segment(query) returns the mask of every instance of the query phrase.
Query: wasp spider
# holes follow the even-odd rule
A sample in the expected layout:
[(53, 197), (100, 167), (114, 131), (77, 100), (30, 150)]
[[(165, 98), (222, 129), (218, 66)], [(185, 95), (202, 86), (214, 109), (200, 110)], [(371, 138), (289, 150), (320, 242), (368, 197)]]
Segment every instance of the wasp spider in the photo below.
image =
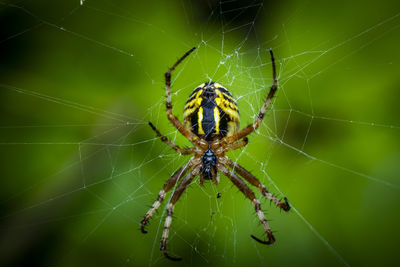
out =
[(166, 111), (168, 119), (181, 134), (191, 141), (194, 147), (188, 148), (181, 148), (159, 132), (151, 122), (148, 123), (160, 139), (179, 153), (183, 155), (193, 155), (187, 164), (178, 169), (164, 185), (158, 195), (157, 199), (141, 221), (141, 232), (146, 233), (145, 227), (164, 199), (168, 191), (174, 188), (172, 196), (167, 206), (167, 213), (160, 248), (164, 256), (171, 260), (181, 260), (181, 258), (176, 258), (168, 255), (166, 247), (173, 214), (174, 206), (195, 177), (199, 174), (199, 182), (202, 186), (205, 180), (212, 180), (215, 184), (219, 184), (219, 172), (225, 175), (252, 203), (268, 239), (264, 241), (252, 235), (250, 237), (263, 244), (272, 244), (275, 240), (261, 207), (260, 203), (253, 192), (242, 178), (255, 187), (268, 199), (285, 211), (289, 211), (290, 207), (286, 198), (281, 200), (271, 194), (259, 180), (249, 172), (226, 156), (226, 152), (244, 147), (248, 144), (247, 136), (258, 128), (262, 121), (265, 113), (277, 89), (276, 69), (272, 49), (270, 53), (272, 62), (273, 82), (267, 97), (259, 113), (254, 122), (243, 129), (239, 131), (239, 115), (238, 108), (234, 99), (227, 89), (215, 82), (207, 82), (200, 85), (192, 92), (187, 101), (184, 110), (184, 125), (173, 113), (171, 99), (171, 72), (196, 48), (193, 48), (187, 52), (165, 73), (166, 89)]

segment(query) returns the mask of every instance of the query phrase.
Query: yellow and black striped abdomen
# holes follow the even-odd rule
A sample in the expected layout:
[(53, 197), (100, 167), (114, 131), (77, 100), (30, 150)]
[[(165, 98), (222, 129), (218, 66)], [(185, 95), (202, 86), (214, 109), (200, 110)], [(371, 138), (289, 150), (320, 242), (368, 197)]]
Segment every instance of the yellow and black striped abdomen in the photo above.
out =
[(215, 138), (219, 138), (231, 135), (237, 131), (239, 126), (239, 113), (236, 102), (228, 90), (218, 83), (210, 82), (199, 85), (192, 93), (187, 101), (184, 110), (184, 121), (185, 127), (189, 129), (197, 135), (210, 141)]

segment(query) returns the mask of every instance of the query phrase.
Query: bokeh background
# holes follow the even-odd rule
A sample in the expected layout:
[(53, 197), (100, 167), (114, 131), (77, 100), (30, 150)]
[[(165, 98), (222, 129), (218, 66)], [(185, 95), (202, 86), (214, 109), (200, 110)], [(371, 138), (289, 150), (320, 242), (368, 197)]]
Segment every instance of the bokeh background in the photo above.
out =
[[(399, 117), (400, 55), (400, 6), (398, 1), (290, 1), (148, 1), (72, 0), (49, 1), (37, 0), (1, 0), (0, 5), (0, 158), (1, 165), (0, 208), (0, 261), (2, 266), (147, 266), (251, 266), (394, 266), (398, 261), (400, 182), (400, 121)], [(288, 197), (294, 208), (288, 213), (281, 212), (258, 194), (277, 240), (273, 246), (263, 246), (250, 238), (250, 233), (262, 237), (263, 232), (251, 204), (223, 176), (219, 186), (192, 184), (176, 206), (169, 242), (169, 253), (184, 257), (183, 262), (170, 262), (160, 254), (159, 245), (165, 212), (163, 205), (143, 236), (139, 230), (139, 223), (167, 178), (189, 158), (178, 155), (157, 139), (146, 123), (150, 120), (165, 134), (182, 146), (191, 145), (166, 121), (163, 74), (182, 54), (193, 46), (199, 47), (173, 74), (173, 98), (175, 114), (180, 117), (187, 97), (198, 84), (211, 79), (224, 84), (238, 100), (242, 127), (251, 122), (264, 100), (271, 82), (271, 63), (267, 52), (270, 47), (275, 51), (279, 78), (279, 91), (274, 103), (259, 131), (251, 136), (249, 146), (228, 156), (253, 172), (275, 194)]]

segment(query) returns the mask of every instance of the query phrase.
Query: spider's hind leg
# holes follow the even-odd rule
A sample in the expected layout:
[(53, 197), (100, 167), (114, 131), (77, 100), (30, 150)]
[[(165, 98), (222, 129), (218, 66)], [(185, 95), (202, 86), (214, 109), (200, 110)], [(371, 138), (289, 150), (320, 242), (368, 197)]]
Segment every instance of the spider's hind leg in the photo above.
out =
[(166, 94), (166, 110), (167, 116), (169, 120), (180, 133), (187, 138), (193, 143), (195, 144), (199, 144), (199, 138), (189, 130), (183, 126), (183, 125), (180, 121), (173, 113), (172, 103), (171, 96), (171, 75), (174, 69), (188, 56), (197, 48), (195, 47), (194, 47), (188, 51), (180, 58), (177, 61), (165, 74)]
[(224, 138), (227, 143), (231, 144), (245, 137), (255, 131), (260, 125), (265, 115), (266, 111), (270, 104), (277, 90), (277, 86), (276, 69), (274, 56), (271, 48), (269, 51), (270, 53), (272, 65), (273, 83), (268, 94), (266, 99), (257, 116), (254, 122), (241, 130), (230, 136)]

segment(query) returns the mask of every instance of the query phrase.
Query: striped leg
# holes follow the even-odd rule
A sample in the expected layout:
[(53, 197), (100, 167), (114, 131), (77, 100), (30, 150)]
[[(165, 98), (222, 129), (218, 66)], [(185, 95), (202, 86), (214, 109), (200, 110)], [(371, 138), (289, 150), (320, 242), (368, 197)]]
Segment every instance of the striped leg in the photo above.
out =
[(172, 106), (171, 93), (171, 74), (174, 69), (189, 55), (197, 48), (195, 47), (194, 47), (188, 51), (180, 58), (178, 60), (165, 74), (166, 90), (166, 108), (167, 116), (169, 120), (182, 135), (189, 139), (192, 143), (197, 144), (200, 142), (199, 138), (189, 130), (183, 126), (179, 119), (173, 114)]
[(164, 185), (160, 192), (159, 192), (157, 200), (154, 203), (150, 209), (146, 214), (141, 222), (141, 229), (142, 233), (148, 233), (145, 229), (145, 227), (149, 221), (161, 204), (164, 199), (166, 194), (170, 189), (174, 187), (179, 179), (185, 175), (189, 168), (189, 164), (186, 164), (176, 171), (171, 177)]
[(259, 242), (263, 244), (271, 244), (275, 242), (275, 239), (269, 226), (261, 207), (260, 203), (251, 189), (234, 173), (229, 170), (229, 169), (222, 165), (219, 165), (218, 167), (224, 175), (228, 177), (232, 182), (247, 198), (251, 200), (258, 216), (261, 222), (268, 237), (268, 240), (266, 241), (261, 240), (253, 235), (251, 235), (252, 238)]
[(161, 140), (162, 141), (171, 147), (176, 151), (182, 155), (194, 154), (193, 153), (193, 148), (181, 148), (165, 136), (161, 134), (155, 126), (150, 122), (148, 122), (148, 123), (153, 130), (154, 131), (155, 131), (157, 135)]
[(247, 145), (248, 143), (249, 142), (247, 137), (244, 137), (243, 139), (231, 144), (228, 144), (225, 150), (225, 152), (232, 151), (230, 150), (235, 150), (243, 147)]
[(254, 122), (241, 130), (230, 136), (226, 137), (225, 136), (225, 141), (229, 144), (230, 144), (237, 141), (238, 140), (243, 138), (251, 133), (257, 129), (260, 125), (264, 117), (265, 113), (275, 94), (277, 90), (277, 83), (276, 72), (275, 61), (272, 50), (271, 49), (269, 50), (271, 57), (272, 66), (273, 78), (273, 83), (268, 94), (266, 99), (257, 117)]
[(227, 164), (232, 170), (236, 172), (251, 184), (259, 189), (262, 194), (263, 195), (284, 211), (288, 211), (290, 210), (290, 206), (286, 197), (285, 196), (284, 201), (283, 201), (274, 196), (273, 194), (269, 193), (265, 186), (254, 176), (252, 174), (236, 163), (233, 162), (226, 157)]
[(181, 258), (170, 257), (166, 251), (167, 247), (167, 242), (173, 214), (174, 206), (188, 186), (189, 186), (192, 181), (194, 177), (196, 177), (199, 172), (200, 168), (198, 167), (188, 174), (185, 177), (176, 189), (173, 194), (167, 208), (167, 216), (165, 220), (164, 230), (162, 236), (161, 245), (160, 249), (165, 257), (170, 260), (177, 261), (181, 260)]

